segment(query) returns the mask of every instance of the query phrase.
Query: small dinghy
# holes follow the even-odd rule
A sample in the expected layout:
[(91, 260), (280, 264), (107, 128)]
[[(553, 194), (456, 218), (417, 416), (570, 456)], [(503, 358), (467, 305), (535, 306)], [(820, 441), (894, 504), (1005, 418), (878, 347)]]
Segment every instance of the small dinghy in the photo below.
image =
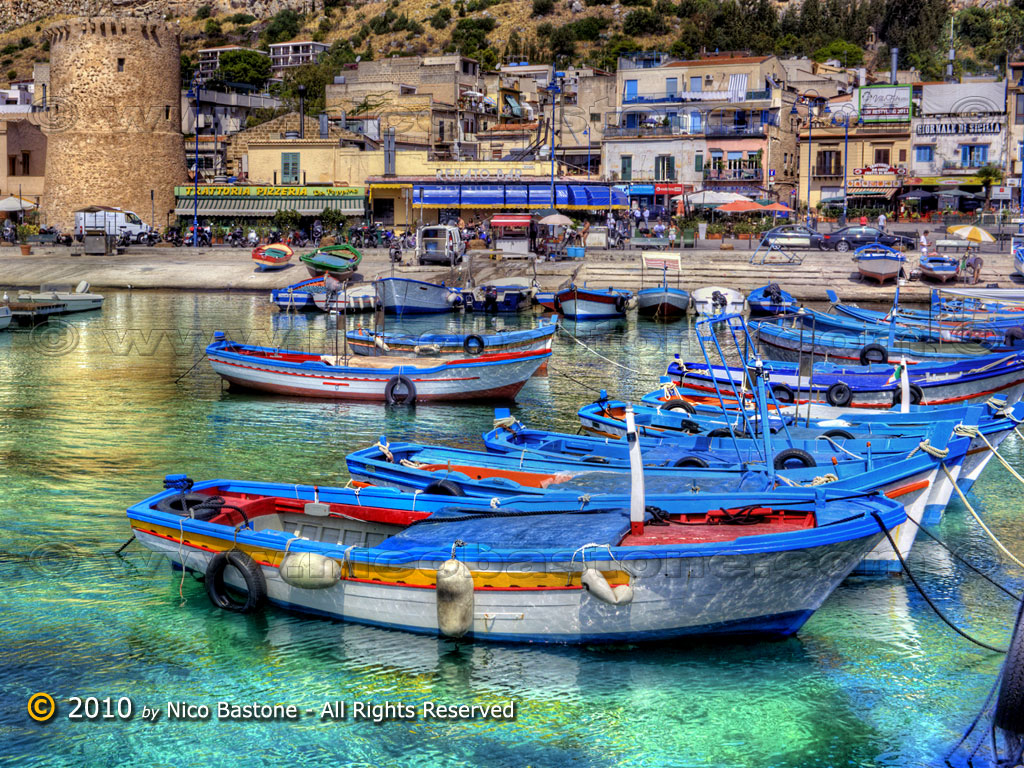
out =
[[(744, 296), (736, 290), (722, 287), (711, 286), (698, 289), (690, 293), (697, 313), (704, 317), (716, 317), (733, 314), (737, 315), (742, 314), (744, 307)], [(741, 320), (737, 319), (736, 324), (741, 324)]]
[(70, 285), (60, 285), (56, 286), (45, 284), (41, 286), (39, 292), (20, 291), (18, 295), (18, 301), (41, 302), (49, 303), (56, 302), (64, 304), (65, 308), (61, 314), (66, 314), (101, 309), (105, 298), (101, 294), (90, 293), (90, 283), (82, 281), (72, 290)]
[(879, 285), (899, 277), (905, 257), (898, 251), (879, 242), (859, 247), (854, 253), (854, 259), (857, 263), (859, 273), (863, 278), (877, 281)]
[(457, 359), (419, 359), (404, 357), (377, 357), (326, 355), (241, 344), (227, 339), (223, 332), (217, 332), (205, 352), (214, 371), (230, 383), (247, 389), (282, 395), (404, 404), (436, 401), (513, 400), (530, 377), (545, 363), (551, 352), (547, 350), (505, 353)]
[(316, 309), (315, 296), (325, 292), (323, 276), (303, 280), (284, 288), (271, 290), (270, 302), (283, 311), (302, 311)]
[(777, 283), (771, 283), (754, 290), (746, 297), (751, 316), (761, 316), (782, 314), (796, 310), (798, 305), (791, 295), (781, 289)]
[(582, 320), (606, 319), (624, 317), (631, 306), (635, 306), (635, 299), (630, 291), (611, 288), (603, 289), (590, 289), (585, 286), (579, 287), (573, 284), (555, 294), (554, 309), (569, 319)]
[(476, 288), (463, 290), (463, 298), (467, 310), (490, 314), (502, 314), (517, 313), (529, 308), (535, 289), (521, 278), (498, 278)]
[(257, 246), (252, 252), (251, 256), (260, 272), (280, 269), (287, 265), (293, 255), (291, 247), (283, 243), (275, 243)]
[(346, 332), (349, 348), (358, 355), (415, 357), (432, 356), (468, 356), (523, 351), (550, 350), (557, 323), (542, 323), (535, 328), (476, 334), (442, 333), (429, 332), (416, 336), (392, 332), (375, 332), (365, 327)]
[(920, 269), (922, 276), (932, 280), (944, 283), (950, 280), (955, 280), (959, 272), (959, 260), (953, 257), (933, 255), (920, 257)]
[[(644, 252), (641, 258), (643, 283), (643, 274), (647, 269), (658, 270), (662, 272), (662, 283), (659, 287), (644, 288), (637, 293), (638, 315), (668, 320), (684, 316), (691, 305), (690, 293), (678, 286), (681, 269), (681, 257), (680, 253)], [(668, 272), (675, 273), (677, 285), (673, 287), (668, 285)]]
[(300, 255), (300, 259), (307, 267), (310, 274), (315, 277), (326, 273), (338, 277), (350, 276), (357, 269), (361, 261), (362, 255), (359, 251), (349, 244), (343, 243), (329, 246), (323, 246), (312, 252)]

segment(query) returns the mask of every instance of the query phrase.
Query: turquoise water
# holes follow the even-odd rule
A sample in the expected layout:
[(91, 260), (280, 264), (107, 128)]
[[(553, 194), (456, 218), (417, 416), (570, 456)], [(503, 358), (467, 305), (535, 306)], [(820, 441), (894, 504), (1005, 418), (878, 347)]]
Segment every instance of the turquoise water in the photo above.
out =
[[(202, 585), (132, 544), (121, 559), (111, 555), (130, 535), (123, 509), (158, 490), (165, 474), (343, 485), (347, 451), (387, 438), (476, 446), (493, 419), (491, 406), (423, 406), (413, 409), (272, 398), (226, 391), (200, 355), (214, 330), (282, 346), (333, 349), (336, 334), (325, 315), (281, 316), (262, 296), (111, 292), (103, 312), (71, 319), (70, 327), (0, 334), (0, 765), (129, 765), (218, 766), (248, 758), (252, 765), (574, 766), (784, 766), (939, 765), (986, 696), (1003, 657), (981, 651), (950, 632), (903, 578), (851, 579), (836, 592), (796, 637), (782, 642), (565, 648), (470, 645), (302, 617), (271, 609), (257, 616), (228, 615), (212, 608)], [(633, 370), (621, 370), (560, 335), (548, 375), (533, 378), (521, 393), (515, 412), (528, 425), (576, 431), (575, 410), (604, 386), (614, 396), (635, 398), (653, 388), (671, 353), (696, 354), (686, 321), (668, 326), (632, 321), (591, 326), (570, 326), (593, 350)], [(322, 721), (317, 715), (286, 722), (142, 721), (142, 705), (165, 707), (168, 701), (293, 704), (304, 710), (335, 701), (517, 705), (515, 721)], [(982, 638), (1005, 647), (1014, 609), (1010, 600), (957, 567), (937, 545), (920, 540), (910, 562), (944, 612)], [(1019, 515), (1021, 487), (993, 461), (970, 495), (978, 510), (1017, 555), (1024, 551)], [(1020, 591), (1023, 574), (999, 554), (957, 501), (938, 531), (957, 551)], [(71, 697), (130, 697), (137, 712), (131, 721), (72, 721)], [(414, 333), (461, 323), (480, 331), (493, 321), (469, 316), (388, 324)], [(41, 690), (58, 699), (58, 715), (45, 725), (28, 719), (25, 702)], [(1003, 452), (1015, 467), (1024, 467), (1022, 441), (1011, 436)]]

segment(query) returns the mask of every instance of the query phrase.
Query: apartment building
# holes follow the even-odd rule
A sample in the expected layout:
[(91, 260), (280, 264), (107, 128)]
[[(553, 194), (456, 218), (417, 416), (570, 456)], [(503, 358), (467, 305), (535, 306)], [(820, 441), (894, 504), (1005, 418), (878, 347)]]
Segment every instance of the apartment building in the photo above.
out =
[(269, 48), (272, 76), (276, 78), (281, 78), (287, 69), (317, 62), (320, 55), (329, 48), (329, 44), (307, 40), (302, 40), (283, 43), (271, 44)]

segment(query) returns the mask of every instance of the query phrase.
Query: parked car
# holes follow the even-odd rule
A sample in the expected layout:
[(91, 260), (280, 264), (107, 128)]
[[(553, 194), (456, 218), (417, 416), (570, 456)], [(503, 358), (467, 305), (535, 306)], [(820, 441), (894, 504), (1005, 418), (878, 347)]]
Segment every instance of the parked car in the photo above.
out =
[(893, 234), (881, 231), (877, 227), (865, 226), (848, 226), (823, 235), (820, 247), (824, 249), (832, 249), (842, 252), (851, 251), (862, 246), (877, 243), (896, 248), (913, 249), (916, 244), (913, 238)]
[(433, 263), (453, 266), (461, 261), (466, 249), (466, 245), (462, 238), (461, 232), (457, 226), (445, 225), (432, 225), (422, 227), (418, 230), (417, 237), (416, 253), (419, 264)]
[(794, 224), (776, 227), (764, 233), (762, 237), (765, 243), (775, 245), (782, 248), (822, 248), (823, 234), (803, 225)]

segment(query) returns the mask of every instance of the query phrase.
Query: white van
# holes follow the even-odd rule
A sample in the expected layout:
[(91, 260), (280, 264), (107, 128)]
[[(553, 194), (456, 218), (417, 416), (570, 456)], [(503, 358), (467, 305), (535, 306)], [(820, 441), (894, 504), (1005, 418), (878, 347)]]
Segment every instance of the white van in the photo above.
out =
[(462, 238), (460, 230), (455, 226), (438, 224), (420, 227), (417, 234), (416, 254), (420, 265), (431, 263), (447, 265), (454, 265), (461, 262), (466, 249), (466, 245)]
[(106, 206), (92, 206), (75, 212), (75, 220), (74, 235), (80, 240), (85, 234), (86, 230), (103, 230), (108, 234), (118, 236), (124, 231), (128, 233), (133, 241), (138, 240), (139, 236), (148, 233), (151, 227), (147, 224), (134, 212)]

